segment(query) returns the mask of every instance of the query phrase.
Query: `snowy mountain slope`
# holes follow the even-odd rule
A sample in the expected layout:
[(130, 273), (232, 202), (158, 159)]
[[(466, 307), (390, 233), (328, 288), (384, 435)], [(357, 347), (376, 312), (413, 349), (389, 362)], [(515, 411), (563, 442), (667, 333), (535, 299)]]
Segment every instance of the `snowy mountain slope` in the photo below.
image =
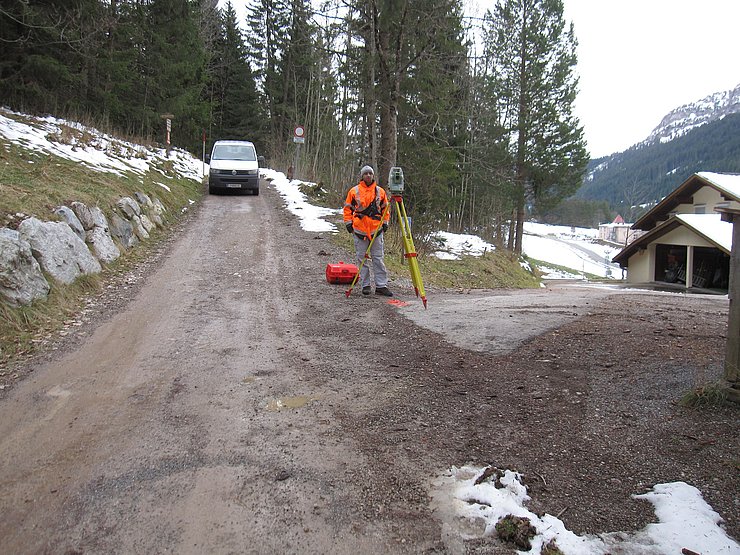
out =
[(727, 115), (740, 112), (740, 84), (732, 90), (715, 93), (695, 102), (681, 106), (673, 110), (666, 115), (643, 143), (648, 144), (658, 141), (662, 143), (668, 142), (684, 135), (689, 131), (707, 123), (723, 118)]
[(624, 151), (590, 161), (583, 184), (575, 195), (579, 198), (597, 201), (607, 201), (616, 211), (625, 211), (636, 205), (657, 202), (693, 174), (702, 171), (710, 171), (722, 173), (740, 173), (740, 84), (732, 90), (715, 93), (695, 102), (677, 108), (665, 116), (648, 138)]

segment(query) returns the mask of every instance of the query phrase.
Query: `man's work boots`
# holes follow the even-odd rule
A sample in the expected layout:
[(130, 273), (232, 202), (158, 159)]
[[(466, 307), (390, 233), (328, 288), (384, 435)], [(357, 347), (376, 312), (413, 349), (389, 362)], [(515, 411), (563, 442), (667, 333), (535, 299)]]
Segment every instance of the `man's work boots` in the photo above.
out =
[(393, 296), (393, 293), (387, 288), (389, 287), (379, 287), (375, 289), (375, 294), (384, 296), (391, 297)]
[(371, 292), (371, 287), (369, 286), (364, 286), (362, 289), (362, 294), (365, 295), (369, 295)]

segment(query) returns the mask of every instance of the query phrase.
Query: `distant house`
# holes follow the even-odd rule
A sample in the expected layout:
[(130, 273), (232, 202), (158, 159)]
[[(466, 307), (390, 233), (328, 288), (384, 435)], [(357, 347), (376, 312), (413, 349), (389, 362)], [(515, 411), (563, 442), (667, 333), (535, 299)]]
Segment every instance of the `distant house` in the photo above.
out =
[(729, 279), (729, 266), (732, 243), (732, 223), (722, 221), (718, 209), (740, 210), (740, 174), (729, 174), (702, 172), (693, 175), (632, 225), (632, 230), (641, 231), (642, 235), (628, 245), (612, 259), (627, 271), (627, 283), (674, 283), (689, 288), (702, 288), (727, 291)]
[(598, 234), (599, 240), (620, 246), (624, 246), (638, 238), (642, 233), (641, 231), (632, 229), (632, 224), (625, 222), (621, 215), (617, 215), (613, 222), (599, 225)]

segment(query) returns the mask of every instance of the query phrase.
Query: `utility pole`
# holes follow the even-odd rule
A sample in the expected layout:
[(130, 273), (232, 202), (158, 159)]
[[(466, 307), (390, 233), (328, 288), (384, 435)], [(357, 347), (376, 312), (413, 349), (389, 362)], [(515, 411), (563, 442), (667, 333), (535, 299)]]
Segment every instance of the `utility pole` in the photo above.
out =
[(724, 372), (724, 377), (728, 390), (728, 398), (740, 404), (740, 372), (739, 368), (740, 362), (740, 210), (727, 208), (717, 209), (721, 213), (722, 221), (732, 222), (733, 227), (728, 294), (729, 300), (729, 315)]

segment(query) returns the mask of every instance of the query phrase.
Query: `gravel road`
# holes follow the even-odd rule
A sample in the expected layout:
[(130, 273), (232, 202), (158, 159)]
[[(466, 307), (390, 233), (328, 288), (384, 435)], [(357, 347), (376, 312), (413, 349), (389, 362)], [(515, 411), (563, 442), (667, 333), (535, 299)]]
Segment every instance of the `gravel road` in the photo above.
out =
[(0, 396), (0, 532), (5, 553), (514, 553), (494, 537), (463, 537), (442, 531), (442, 516), (431, 504), (431, 483), (451, 465), (497, 463), (530, 476), (533, 509), (558, 514), (577, 534), (639, 529), (654, 518), (650, 507), (629, 498), (655, 483), (682, 479), (698, 486), (737, 539), (740, 532), (738, 414), (735, 408), (684, 410), (674, 402), (688, 387), (720, 375), (728, 300), (574, 287), (530, 292), (483, 292), (465, 295), (428, 289), (429, 311), (399, 282), (392, 284), (406, 306), (391, 305), (379, 297), (344, 296), (344, 287), (325, 283), (325, 263), (349, 259), (327, 237), (302, 231), (272, 188), (264, 186), (260, 196), (209, 196), (157, 260), (126, 288), (107, 290), (96, 303), (92, 315), (52, 349), (13, 370), (21, 377)]

